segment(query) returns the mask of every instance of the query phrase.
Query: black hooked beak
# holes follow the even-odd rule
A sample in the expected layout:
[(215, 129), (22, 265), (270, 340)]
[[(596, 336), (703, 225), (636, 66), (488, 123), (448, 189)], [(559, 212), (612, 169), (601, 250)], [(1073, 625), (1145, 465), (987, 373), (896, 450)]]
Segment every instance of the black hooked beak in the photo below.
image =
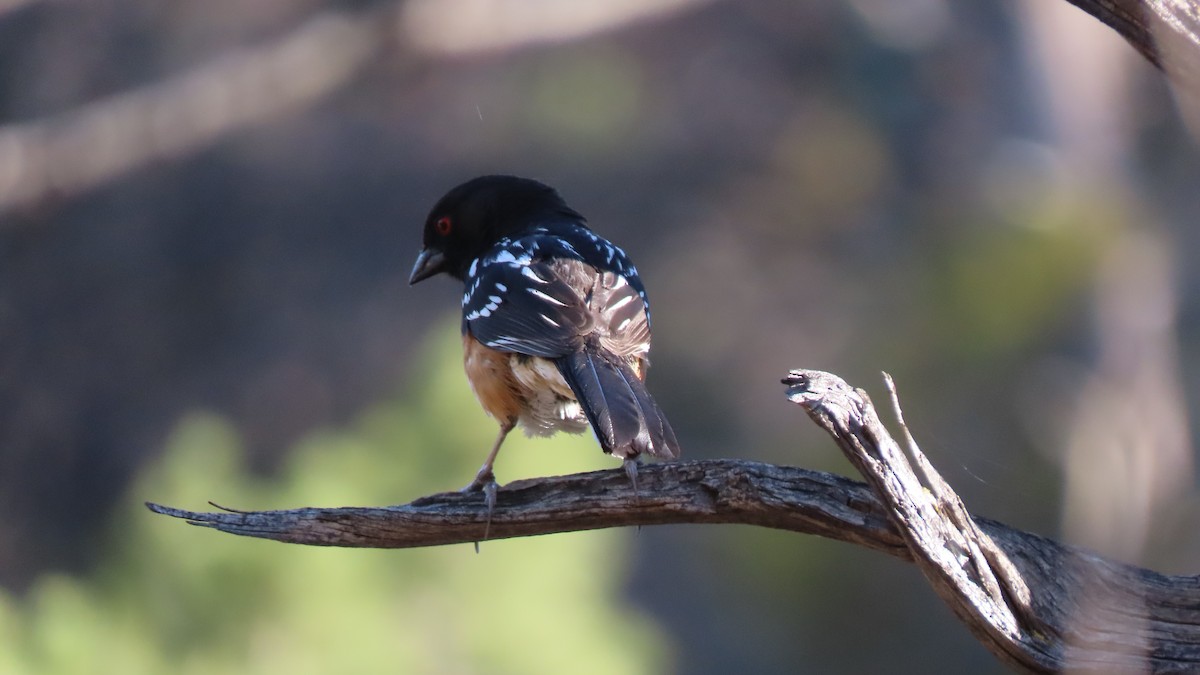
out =
[(433, 248), (424, 248), (417, 257), (408, 282), (412, 285), (446, 270), (447, 262), (443, 251)]

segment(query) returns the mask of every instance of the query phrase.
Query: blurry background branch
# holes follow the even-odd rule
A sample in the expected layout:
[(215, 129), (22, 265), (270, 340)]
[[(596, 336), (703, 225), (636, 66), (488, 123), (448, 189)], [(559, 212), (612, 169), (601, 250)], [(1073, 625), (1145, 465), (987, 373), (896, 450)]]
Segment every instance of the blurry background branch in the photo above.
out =
[(0, 212), (58, 195), (70, 195), (95, 186), (152, 161), (170, 158), (204, 147), (232, 130), (306, 105), (349, 79), (375, 54), (383, 42), (376, 15), (360, 16), (322, 11), (282, 38), (248, 49), (226, 53), (209, 63), (175, 78), (89, 103), (75, 110), (44, 119), (0, 127)]
[[(57, 196), (76, 194), (156, 160), (167, 159), (205, 147), (229, 132), (310, 105), (348, 82), (377, 56), (388, 38), (396, 36), (414, 52), (446, 56), (504, 49), (573, 39), (706, 2), (702, 0), (624, 1), (584, 5), (588, 11), (548, 0), (414, 0), (408, 3), (376, 2), (359, 11), (329, 10), (318, 12), (284, 37), (223, 56), (168, 80), (112, 96), (45, 119), (0, 126), (0, 212)], [(1073, 4), (1110, 26), (1152, 63), (1164, 70), (1189, 98), (1200, 82), (1196, 65), (1200, 57), (1200, 10), (1189, 0), (1069, 0)], [(15, 10), (25, 3), (0, 0), (0, 12)]]
[(1200, 55), (1200, 7), (1192, 0), (1068, 0), (1073, 4), (1100, 20), (1118, 33), (1149, 61), (1173, 76), (1194, 83), (1197, 73), (1197, 59)]
[(1195, 133), (1200, 127), (1200, 4), (1193, 0), (1068, 0), (1112, 28), (1144, 57), (1167, 75), (1184, 116)]
[[(484, 537), (503, 538), (621, 526), (678, 523), (739, 523), (809, 533), (862, 545), (915, 563), (939, 595), (988, 649), (1008, 665), (1035, 672), (1058, 672), (1079, 668), (1111, 671), (1172, 672), (1200, 667), (1200, 593), (1191, 577), (1170, 577), (1117, 562), (994, 522), (971, 517), (957, 495), (923, 455), (905, 426), (890, 378), (886, 379), (906, 446), (903, 450), (881, 423), (866, 393), (825, 372), (796, 370), (785, 379), (789, 399), (799, 404), (836, 442), (868, 480), (868, 486), (826, 473), (742, 461), (718, 460), (651, 465), (644, 469), (639, 494), (617, 470), (521, 481), (502, 488), (490, 527), (479, 494), (446, 493), (426, 497), (402, 506), (374, 508), (307, 508), (283, 511), (201, 513), (148, 504), (152, 511), (234, 534), (322, 546), (402, 548), (470, 542)], [(1114, 634), (1107, 620), (1091, 626), (1086, 617), (1109, 614), (1124, 617), (1125, 632)], [(1085, 601), (1090, 612), (1078, 611)]]
[[(384, 46), (398, 37), (404, 45), (418, 53), (452, 55), (573, 39), (699, 2), (695, 0), (635, 0), (580, 6), (544, 1), (514, 3), (477, 0), (418, 2), (367, 2), (365, 10), (320, 10), (282, 37), (249, 48), (228, 52), (207, 63), (167, 80), (108, 97), (55, 116), (0, 127), (0, 212), (57, 196), (69, 196), (94, 187), (153, 161), (177, 157), (204, 147), (245, 126), (302, 109), (338, 89), (379, 57)], [(18, 7), (0, 0), (0, 13)]]

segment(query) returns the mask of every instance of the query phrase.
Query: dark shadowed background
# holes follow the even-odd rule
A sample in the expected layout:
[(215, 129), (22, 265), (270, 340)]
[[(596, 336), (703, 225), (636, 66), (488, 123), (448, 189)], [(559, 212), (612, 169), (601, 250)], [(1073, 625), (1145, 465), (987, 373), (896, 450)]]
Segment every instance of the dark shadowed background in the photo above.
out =
[[(146, 499), (201, 509), (206, 500), (243, 508), (398, 503), (468, 483), (495, 430), (468, 393), (458, 358), (458, 286), (444, 279), (407, 287), (425, 213), (447, 188), (481, 173), (518, 173), (550, 183), (637, 262), (655, 309), (652, 387), (691, 458), (734, 457), (852, 473), (837, 451), (783, 395), (777, 379), (793, 366), (830, 370), (878, 395), (881, 369), (895, 376), (916, 438), (975, 512), (1166, 572), (1200, 572), (1192, 433), (1200, 388), (1200, 160), (1163, 79), (1113, 33), (1064, 2), (909, 0), (606, 1), (480, 0), (195, 2), (0, 0), (0, 673), (315, 672), (955, 673), (1001, 671), (907, 564), (817, 538), (735, 527), (669, 527), (572, 535), (425, 551), (317, 551), (229, 537), (157, 518), (138, 506)], [(556, 438), (507, 445), (496, 468), (501, 480), (615, 466), (588, 438)]]

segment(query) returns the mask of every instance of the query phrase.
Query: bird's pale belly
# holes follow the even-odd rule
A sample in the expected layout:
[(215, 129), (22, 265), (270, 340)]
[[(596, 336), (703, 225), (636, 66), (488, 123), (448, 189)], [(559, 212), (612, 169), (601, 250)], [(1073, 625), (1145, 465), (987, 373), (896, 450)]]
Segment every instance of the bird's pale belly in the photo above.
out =
[(548, 436), (560, 430), (578, 434), (587, 428), (588, 423), (584, 412), (555, 364), (547, 359), (511, 354), (509, 363), (514, 377), (527, 404), (519, 418), (520, 424), (528, 436)]
[(502, 424), (518, 422), (528, 435), (548, 436), (560, 430), (580, 434), (588, 425), (586, 415), (552, 360), (493, 350), (482, 345), (467, 334), (464, 338), (464, 366), (474, 394), (486, 412)]

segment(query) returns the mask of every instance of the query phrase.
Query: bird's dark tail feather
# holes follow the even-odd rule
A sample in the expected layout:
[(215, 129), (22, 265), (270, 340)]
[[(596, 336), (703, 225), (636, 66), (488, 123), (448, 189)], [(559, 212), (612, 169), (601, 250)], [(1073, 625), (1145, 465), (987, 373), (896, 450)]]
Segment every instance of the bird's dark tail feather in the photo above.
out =
[(679, 444), (666, 418), (641, 381), (628, 364), (618, 357), (607, 353), (594, 344), (588, 344), (579, 352), (557, 359), (558, 369), (578, 399), (605, 452), (632, 459), (643, 453), (662, 458), (677, 458), (680, 454)]

